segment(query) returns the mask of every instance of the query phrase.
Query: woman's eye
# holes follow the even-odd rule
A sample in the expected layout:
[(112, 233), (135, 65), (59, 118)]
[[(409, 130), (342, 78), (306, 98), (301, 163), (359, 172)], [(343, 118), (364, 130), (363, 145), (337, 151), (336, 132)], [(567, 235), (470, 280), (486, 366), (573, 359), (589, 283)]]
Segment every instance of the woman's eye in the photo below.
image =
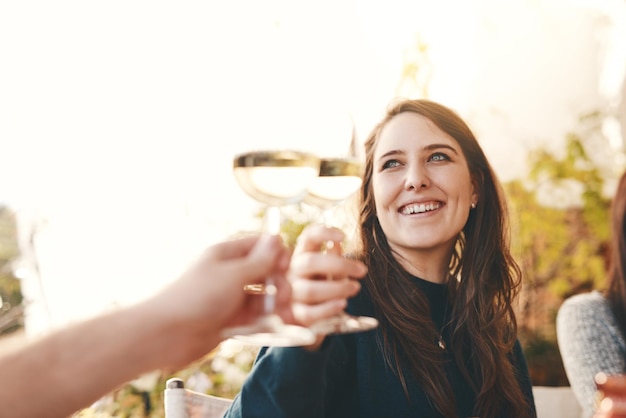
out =
[(397, 160), (387, 160), (382, 166), (383, 170), (386, 169), (396, 167), (400, 165), (400, 162)]
[(438, 152), (433, 154), (429, 157), (428, 161), (443, 161), (450, 160), (450, 158), (447, 154), (440, 152)]

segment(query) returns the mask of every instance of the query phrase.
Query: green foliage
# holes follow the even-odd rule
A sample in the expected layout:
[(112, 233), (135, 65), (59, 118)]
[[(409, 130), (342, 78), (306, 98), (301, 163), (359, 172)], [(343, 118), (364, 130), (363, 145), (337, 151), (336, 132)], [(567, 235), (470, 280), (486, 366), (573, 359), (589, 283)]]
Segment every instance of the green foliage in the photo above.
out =
[(529, 158), (531, 169), (529, 177), (531, 190), (536, 190), (541, 183), (556, 186), (562, 185), (567, 181), (575, 181), (580, 187), (580, 205), (567, 207), (552, 207), (537, 201), (536, 194), (529, 192), (518, 183), (507, 185), (507, 190), (519, 223), (516, 229), (516, 246), (518, 259), (521, 260), (527, 285), (543, 287), (546, 283), (560, 297), (565, 297), (574, 292), (602, 286), (605, 279), (605, 250), (610, 234), (608, 215), (611, 200), (603, 195), (605, 179), (599, 169), (587, 155), (582, 139), (578, 135), (568, 134), (566, 141), (566, 152), (563, 158), (558, 158), (544, 150), (539, 150), (531, 153)]
[(23, 297), (21, 290), (21, 284), (19, 280), (15, 278), (11, 273), (0, 272), (0, 295), (4, 303), (8, 303), (11, 306), (17, 306), (21, 304)]
[(529, 372), (531, 377), (531, 381), (535, 384), (540, 384), (544, 386), (567, 386), (569, 383), (566, 376), (558, 347), (553, 341), (545, 338), (539, 333), (528, 335), (526, 339), (522, 341), (524, 348), (524, 353), (529, 366)]
[[(604, 160), (598, 162), (590, 158), (589, 149), (599, 153), (591, 142), (598, 139), (598, 114), (590, 114), (581, 119), (583, 126), (592, 126), (583, 133), (571, 133), (566, 136), (566, 145), (563, 155), (559, 156), (544, 149), (535, 150), (529, 154), (530, 171), (527, 179), (508, 182), (504, 185), (511, 211), (513, 252), (522, 269), (523, 285), (518, 312), (518, 322), (534, 385), (558, 385), (567, 384), (556, 341), (555, 320), (556, 313), (564, 299), (574, 294), (604, 287), (606, 275), (606, 251), (611, 233), (609, 219), (611, 199), (604, 194), (605, 182), (614, 176), (615, 168)], [(543, 200), (538, 197), (540, 189), (545, 191)], [(567, 196), (561, 194), (565, 189)]]
[(303, 211), (301, 205), (300, 205), (294, 209), (298, 212), (295, 215), (284, 217), (281, 227), (281, 235), (284, 241), (288, 247), (293, 248), (295, 245), (298, 237), (304, 228), (311, 222), (308, 218), (303, 216)]
[(5, 334), (21, 328), (22, 324), (21, 320), (22, 314), (21, 308), (15, 308), (21, 305), (23, 298), (20, 281), (14, 275), (10, 266), (12, 261), (19, 255), (17, 236), (17, 225), (14, 213), (6, 207), (0, 207), (0, 334)]
[(3, 270), (7, 264), (17, 256), (19, 252), (17, 242), (17, 228), (15, 216), (9, 208), (0, 206), (0, 270)]

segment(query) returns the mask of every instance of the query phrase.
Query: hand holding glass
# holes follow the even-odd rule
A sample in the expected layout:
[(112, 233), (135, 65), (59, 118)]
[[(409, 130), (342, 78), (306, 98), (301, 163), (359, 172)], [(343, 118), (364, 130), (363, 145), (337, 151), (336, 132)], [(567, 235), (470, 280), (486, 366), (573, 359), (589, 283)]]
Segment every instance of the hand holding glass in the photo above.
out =
[[(310, 183), (318, 174), (320, 162), (316, 156), (304, 152), (281, 150), (277, 151), (259, 151), (246, 153), (235, 156), (233, 166), (236, 179), (243, 191), (256, 200), (267, 205), (264, 219), (266, 233), (279, 234), (281, 222), (280, 206), (295, 203), (302, 200)], [(272, 277), (268, 277), (263, 285), (263, 290), (255, 293), (262, 293), (265, 300), (264, 304), (265, 314), (252, 325), (230, 329), (226, 336), (234, 338), (249, 344), (269, 346), (299, 346), (313, 344), (316, 335), (307, 328), (285, 324), (274, 311), (276, 289)]]
[[(334, 226), (334, 210), (337, 205), (346, 200), (358, 190), (362, 181), (362, 165), (358, 160), (351, 158), (322, 158), (318, 175), (309, 186), (308, 192), (304, 199), (306, 203), (316, 206), (322, 211), (325, 225), (330, 227)], [(315, 323), (310, 329), (319, 334), (332, 334), (357, 332), (369, 330), (378, 326), (378, 321), (374, 318), (362, 316), (353, 316), (344, 312), (336, 316)], [(330, 242), (326, 243), (326, 249), (331, 251), (336, 243)], [(327, 280), (332, 280), (333, 276), (329, 276)]]

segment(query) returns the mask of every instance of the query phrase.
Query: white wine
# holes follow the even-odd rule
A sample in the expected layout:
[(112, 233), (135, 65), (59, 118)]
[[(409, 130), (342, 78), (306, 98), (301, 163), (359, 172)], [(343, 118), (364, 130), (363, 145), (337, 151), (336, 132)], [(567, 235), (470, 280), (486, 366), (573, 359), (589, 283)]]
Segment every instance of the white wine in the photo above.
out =
[(330, 208), (345, 200), (358, 190), (362, 182), (362, 166), (360, 162), (354, 159), (336, 158), (322, 158), (320, 164), (319, 175), (310, 183), (307, 194), (303, 200), (307, 203), (316, 206), (323, 210)]
[(320, 161), (318, 157), (308, 153), (296, 151), (280, 150), (282, 151), (262, 151), (250, 152), (238, 155), (234, 159), (234, 171), (235, 177), (243, 191), (259, 202), (273, 206), (279, 206), (297, 202), (303, 198), (309, 185), (319, 173)]

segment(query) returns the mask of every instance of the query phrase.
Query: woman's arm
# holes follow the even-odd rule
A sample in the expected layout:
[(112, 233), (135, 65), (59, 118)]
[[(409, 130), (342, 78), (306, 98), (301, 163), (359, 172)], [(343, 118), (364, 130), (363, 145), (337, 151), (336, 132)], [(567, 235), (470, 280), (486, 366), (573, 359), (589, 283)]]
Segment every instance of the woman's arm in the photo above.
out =
[(346, 387), (345, 380), (348, 376), (348, 355), (344, 341), (345, 337), (329, 337), (317, 351), (312, 351), (302, 348), (264, 348), (260, 351), (252, 371), (246, 380), (241, 391), (235, 398), (225, 418), (258, 417), (288, 418), (292, 417), (307, 418), (323, 418), (331, 416), (339, 407), (333, 403)]
[(533, 391), (532, 390), (532, 383), (526, 359), (520, 343), (518, 339), (515, 343), (513, 351), (514, 364), (517, 370), (517, 375), (522, 391), (527, 399), (531, 410), (528, 416), (536, 417), (537, 414)]
[(560, 308), (557, 317), (557, 335), (560, 353), (569, 382), (577, 399), (584, 411), (584, 416), (591, 417), (596, 407), (596, 385), (594, 379), (595, 375), (600, 372), (611, 374), (624, 372), (624, 353), (620, 351), (620, 337), (616, 327), (611, 325), (612, 321), (610, 311), (600, 293), (590, 293), (576, 296), (565, 301)]

